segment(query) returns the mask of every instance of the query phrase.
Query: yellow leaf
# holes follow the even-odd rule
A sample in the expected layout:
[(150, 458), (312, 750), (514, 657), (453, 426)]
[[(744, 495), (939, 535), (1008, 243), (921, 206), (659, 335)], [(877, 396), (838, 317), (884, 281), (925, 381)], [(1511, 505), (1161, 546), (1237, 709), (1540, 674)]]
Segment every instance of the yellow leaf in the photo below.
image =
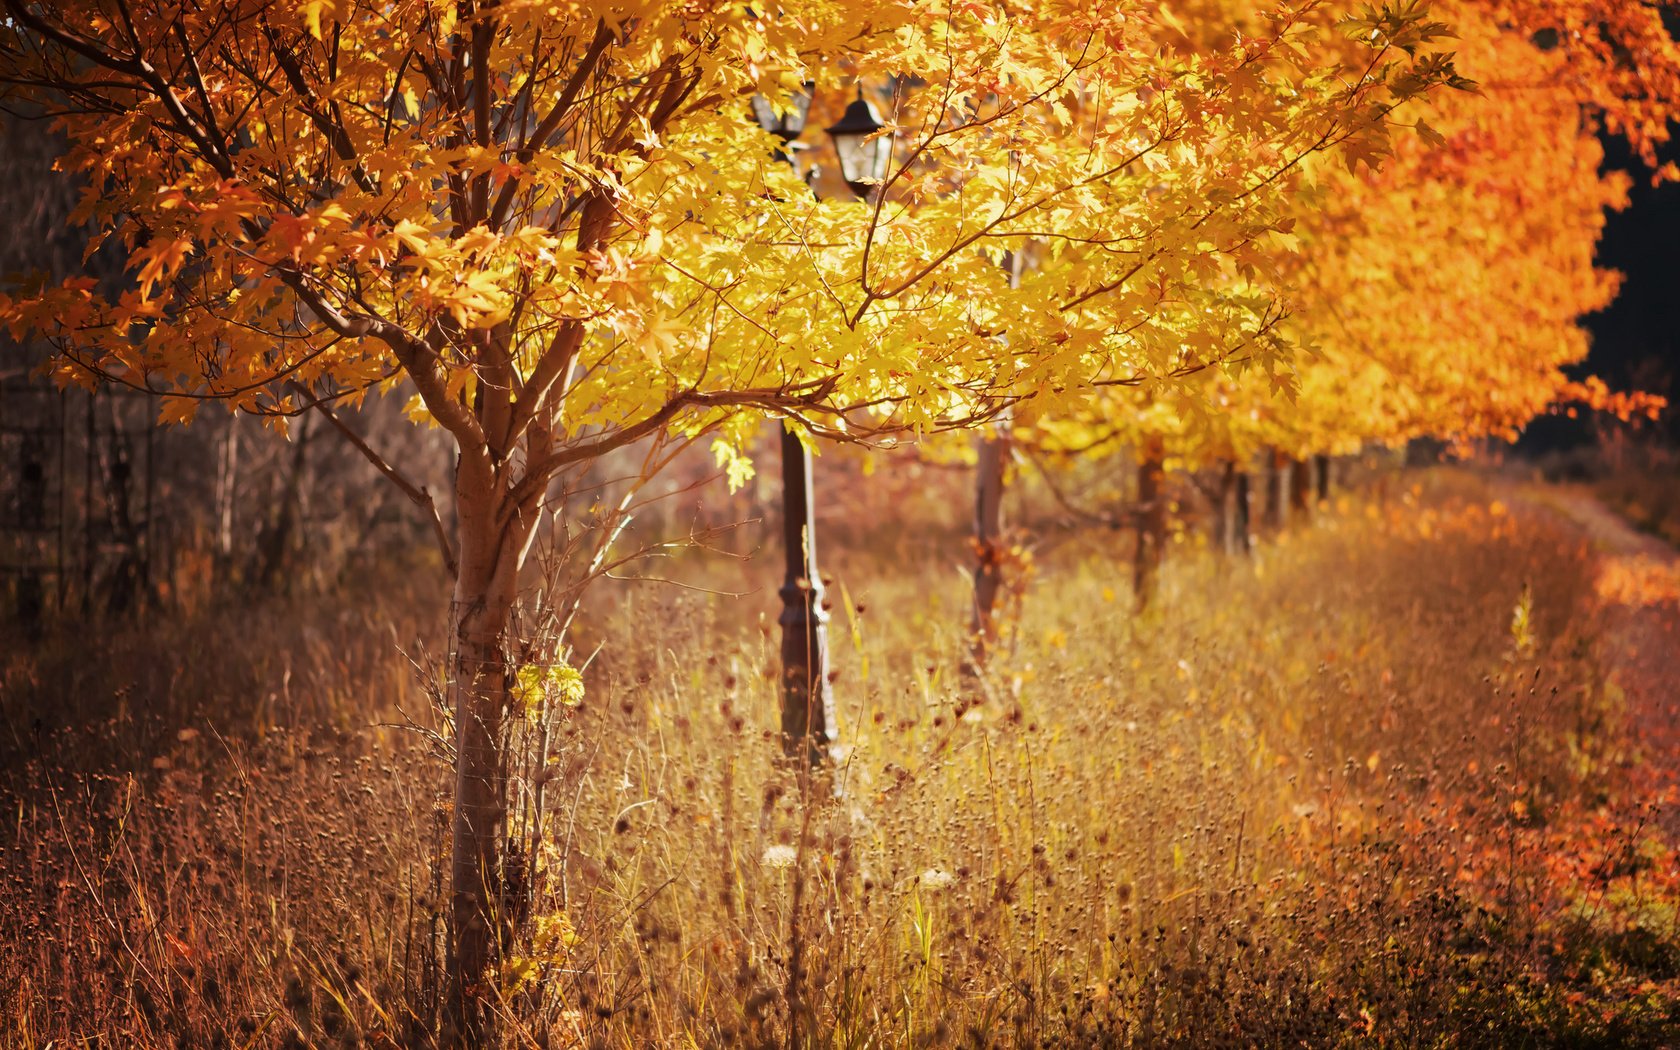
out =
[(405, 218), (398, 221), (391, 231), (401, 244), (417, 255), (424, 255), (431, 242), (430, 230), (411, 220)]
[(192, 421), (201, 401), (196, 398), (172, 395), (163, 397), (160, 403), (159, 422), (163, 424), (187, 424)]
[(299, 9), (303, 17), (305, 25), (311, 36), (318, 40), (322, 38), (321, 25), (321, 18), (323, 10), (331, 10), (333, 6), (332, 0), (304, 0)]

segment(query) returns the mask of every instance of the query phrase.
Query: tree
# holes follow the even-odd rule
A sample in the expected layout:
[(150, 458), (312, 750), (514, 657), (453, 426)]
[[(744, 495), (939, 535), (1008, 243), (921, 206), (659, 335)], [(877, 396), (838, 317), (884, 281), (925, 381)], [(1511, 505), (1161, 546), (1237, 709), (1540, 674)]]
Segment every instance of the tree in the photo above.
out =
[[(1261, 253), (1260, 289), (1271, 288), (1278, 307), (1276, 337), (1313, 350), (1269, 369), (1210, 368), (1165, 388), (1112, 386), (1056, 413), (1021, 417), (1016, 441), (1053, 457), (1106, 455), (1118, 448), (1164, 448), (1175, 470), (1223, 469), (1218, 497), (1228, 515), (1245, 464), (1266, 449), (1276, 475), (1282, 462), (1426, 436), (1454, 442), (1513, 436), (1535, 415), (1563, 402), (1580, 401), (1623, 414), (1653, 406), (1650, 399), (1611, 395), (1600, 382), (1572, 382), (1563, 370), (1587, 354), (1581, 319), (1615, 294), (1616, 276), (1595, 269), (1592, 261), (1606, 211), (1625, 199), (1625, 175), (1601, 172), (1600, 127), (1625, 135), (1646, 160), (1668, 133), (1680, 56), (1655, 7), (1535, 0), (1497, 5), (1446, 3), (1434, 9), (1454, 33), (1461, 91), (1433, 92), (1396, 118), (1416, 133), (1394, 136), (1369, 165), (1354, 151), (1305, 158), (1285, 245), (1260, 243), (1242, 260), (1252, 267)], [(1184, 32), (1204, 48), (1225, 29), (1220, 0), (1193, 6)], [(1354, 36), (1377, 32), (1391, 13), (1367, 14), (1341, 23)], [(1140, 532), (1138, 579), (1147, 580), (1149, 564)], [(1145, 475), (1157, 457), (1140, 454)], [(1267, 492), (1281, 513), (1283, 493)]]
[[(455, 723), (450, 992), (464, 1038), (481, 1029), (501, 940), (505, 790), (501, 744), (509, 717), (509, 624), (554, 486), (607, 452), (641, 441), (714, 439), (720, 462), (737, 481), (752, 470), (739, 450), (760, 418), (779, 415), (811, 435), (842, 439), (973, 426), (1030, 397), (1054, 402), (1094, 383), (1186, 374), (1183, 318), (1235, 310), (1228, 292), (1206, 288), (1211, 262), (1284, 221), (1291, 171), (1332, 143), (1370, 150), (1387, 132), (1374, 112), (1445, 82), (1451, 65), (1422, 48), (1414, 61), (1368, 62), (1398, 52), (1392, 32), (1355, 45), (1359, 65), (1308, 61), (1327, 3), (1286, 7), (1214, 50), (1160, 48), (1153, 2), (930, 5), (903, 0), (814, 0), (787, 11), (709, 0), (689, 4), (318, 0), (278, 7), (264, 0), (193, 6), (134, 0), (6, 1), (0, 80), (54, 112), (72, 145), (62, 165), (87, 180), (80, 215), (128, 250), (130, 283), (109, 295), (81, 276), (19, 288), (0, 307), (14, 333), (51, 340), (61, 380), (122, 383), (159, 395), (163, 419), (186, 422), (209, 400), (275, 424), (386, 392), (410, 393), (414, 416), (447, 430), (457, 450), (452, 535), (427, 491), (364, 440), (357, 447), (432, 516), (454, 581), (449, 630)], [(811, 200), (746, 116), (753, 93), (781, 103), (808, 78), (831, 96), (841, 84), (889, 85), (897, 160), (870, 207)], [(994, 261), (1030, 239), (1049, 243), (1034, 281), (1012, 291)]]
[[(1612, 300), (1617, 276), (1594, 268), (1593, 259), (1607, 210), (1623, 206), (1627, 175), (1601, 171), (1600, 120), (1644, 151), (1667, 134), (1666, 120), (1651, 121), (1647, 93), (1672, 100), (1680, 56), (1654, 8), (1620, 8), (1614, 23), (1596, 19), (1562, 46), (1547, 27), (1576, 4), (1530, 3), (1491, 13), (1468, 3), (1447, 9), (1462, 35), (1458, 64), (1479, 90), (1429, 99), (1419, 110), (1418, 136), (1401, 140), (1384, 170), (1355, 177), (1339, 172), (1297, 231), (1314, 249), (1295, 257), (1300, 336), (1321, 348), (1321, 357), (1301, 372), (1298, 405), (1279, 422), (1277, 441), (1295, 453), (1344, 451), (1370, 439), (1395, 444), (1423, 435), (1450, 441), (1513, 437), (1534, 416), (1561, 402), (1577, 400), (1624, 413), (1649, 403), (1610, 396), (1601, 383), (1573, 383), (1563, 370), (1585, 358), (1588, 346), (1580, 319)], [(1606, 40), (1644, 40), (1636, 54)]]

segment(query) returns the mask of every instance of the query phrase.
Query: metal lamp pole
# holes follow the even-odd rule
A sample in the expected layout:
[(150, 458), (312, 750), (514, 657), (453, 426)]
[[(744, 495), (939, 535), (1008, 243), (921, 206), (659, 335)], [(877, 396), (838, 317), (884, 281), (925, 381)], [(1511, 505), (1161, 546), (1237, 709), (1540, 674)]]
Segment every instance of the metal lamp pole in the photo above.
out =
[[(787, 421), (781, 425), (780, 445), (783, 492), (783, 537), (786, 561), (785, 580), (779, 591), (784, 607), (779, 617), (782, 633), (781, 729), (785, 756), (816, 768), (829, 758), (837, 736), (834, 701), (828, 673), (827, 614), (816, 554), (812, 455)], [(828, 129), (839, 159), (842, 176), (858, 195), (867, 199), (868, 183), (883, 178), (892, 151), (887, 135), (865, 141), (885, 127), (879, 115), (860, 92), (838, 123)], [(809, 84), (780, 111), (761, 95), (752, 100), (753, 115), (760, 127), (781, 139), (783, 146), (777, 155), (797, 169), (792, 142), (803, 132), (811, 102), (813, 85)]]
[(783, 536), (786, 560), (785, 580), (779, 591), (784, 606), (779, 618), (782, 632), (781, 651), (783, 669), (781, 725), (784, 752), (790, 759), (802, 759), (815, 768), (828, 757), (836, 738), (833, 695), (828, 676), (827, 613), (817, 564), (814, 527), (813, 456), (785, 422), (779, 431), (783, 490)]

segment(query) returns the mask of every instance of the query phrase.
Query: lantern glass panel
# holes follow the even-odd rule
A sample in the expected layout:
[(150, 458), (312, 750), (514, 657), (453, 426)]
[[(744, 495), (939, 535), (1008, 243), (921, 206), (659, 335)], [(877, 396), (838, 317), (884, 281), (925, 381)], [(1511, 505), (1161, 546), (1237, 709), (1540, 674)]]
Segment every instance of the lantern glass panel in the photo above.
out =
[(888, 134), (879, 134), (885, 126), (878, 112), (861, 94), (850, 104), (841, 119), (828, 130), (834, 144), (842, 176), (856, 191), (863, 193), (868, 185), (880, 182), (886, 176), (892, 153), (892, 137)]
[(754, 95), (751, 100), (751, 108), (755, 120), (762, 129), (778, 136), (784, 141), (791, 141), (801, 134), (807, 121), (812, 98), (810, 90), (802, 90), (779, 104), (762, 95)]

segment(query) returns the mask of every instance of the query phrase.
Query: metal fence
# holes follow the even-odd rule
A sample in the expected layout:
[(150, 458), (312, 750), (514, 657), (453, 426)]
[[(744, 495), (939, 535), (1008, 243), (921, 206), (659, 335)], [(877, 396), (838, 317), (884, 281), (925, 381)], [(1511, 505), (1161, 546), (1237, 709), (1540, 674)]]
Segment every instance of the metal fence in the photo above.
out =
[(21, 368), (0, 373), (0, 613), (33, 628), (49, 617), (69, 618), (97, 613), (121, 615), (139, 608), (152, 592), (161, 531), (154, 494), (160, 447), (149, 398), (128, 391), (61, 389)]

